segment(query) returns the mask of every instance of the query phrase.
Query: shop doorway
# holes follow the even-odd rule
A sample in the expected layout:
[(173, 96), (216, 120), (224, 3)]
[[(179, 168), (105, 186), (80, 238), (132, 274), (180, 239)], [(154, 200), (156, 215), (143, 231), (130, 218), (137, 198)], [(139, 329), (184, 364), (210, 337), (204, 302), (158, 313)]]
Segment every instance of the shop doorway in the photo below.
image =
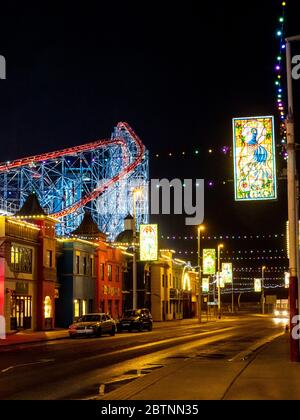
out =
[(11, 298), (11, 330), (24, 329), (30, 329), (32, 325), (32, 296), (14, 295)]

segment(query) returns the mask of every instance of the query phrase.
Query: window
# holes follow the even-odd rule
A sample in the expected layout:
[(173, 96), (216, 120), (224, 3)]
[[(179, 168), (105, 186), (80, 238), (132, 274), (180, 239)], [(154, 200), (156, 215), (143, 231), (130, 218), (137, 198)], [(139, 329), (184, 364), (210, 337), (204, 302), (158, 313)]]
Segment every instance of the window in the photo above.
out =
[(87, 273), (87, 257), (84, 257), (83, 260), (83, 274), (86, 275)]
[(111, 281), (112, 281), (112, 265), (110, 264), (108, 264), (108, 280)]
[(51, 250), (47, 250), (46, 253), (46, 265), (48, 268), (52, 268), (53, 266), (53, 251)]
[(108, 313), (111, 314), (112, 314), (112, 300), (108, 300)]
[(82, 300), (82, 315), (85, 315), (87, 312), (87, 302), (86, 300)]
[(93, 299), (89, 299), (89, 312), (92, 313), (94, 309), (93, 310), (94, 304), (94, 303)]
[(116, 266), (115, 276), (116, 280), (116, 282), (119, 282), (120, 271), (120, 267), (118, 266)]
[(32, 250), (33, 249), (24, 247), (12, 245), (11, 247), (10, 266), (12, 271), (17, 272), (28, 273), (32, 273)]
[(80, 254), (76, 254), (76, 274), (80, 274)]
[(100, 265), (100, 280), (104, 280), (104, 265), (102, 262)]
[(90, 258), (90, 275), (93, 276), (94, 276), (94, 271), (95, 273), (94, 268), (94, 258), (92, 255)]
[(80, 315), (80, 301), (76, 299), (74, 301), (74, 318), (78, 318)]
[(46, 296), (44, 302), (44, 315), (45, 319), (53, 317), (52, 316), (52, 307), (51, 298), (48, 296)]

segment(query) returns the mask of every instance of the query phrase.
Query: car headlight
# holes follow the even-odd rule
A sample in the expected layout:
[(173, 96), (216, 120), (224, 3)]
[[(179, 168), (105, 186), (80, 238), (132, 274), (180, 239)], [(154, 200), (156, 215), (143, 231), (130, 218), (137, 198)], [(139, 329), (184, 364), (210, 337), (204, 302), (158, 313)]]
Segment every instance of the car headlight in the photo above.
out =
[(277, 310), (275, 310), (274, 314), (276, 315), (274, 316), (279, 316), (280, 314), (281, 313)]

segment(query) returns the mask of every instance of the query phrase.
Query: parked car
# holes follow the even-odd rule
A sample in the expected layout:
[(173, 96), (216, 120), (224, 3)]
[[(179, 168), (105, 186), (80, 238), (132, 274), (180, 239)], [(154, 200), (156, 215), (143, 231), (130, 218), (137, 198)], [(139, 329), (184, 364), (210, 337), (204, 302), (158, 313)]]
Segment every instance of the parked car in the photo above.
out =
[(110, 315), (103, 313), (91, 313), (82, 316), (77, 322), (69, 326), (69, 337), (74, 338), (80, 336), (95, 336), (99, 337), (103, 334), (109, 334), (112, 336), (114, 336), (116, 332), (116, 322), (112, 319)]
[(142, 330), (146, 329), (151, 332), (153, 324), (152, 317), (150, 311), (146, 307), (141, 309), (134, 309), (136, 310), (131, 309), (125, 311), (122, 317), (119, 321), (119, 331), (127, 330), (130, 332), (133, 330), (143, 331)]

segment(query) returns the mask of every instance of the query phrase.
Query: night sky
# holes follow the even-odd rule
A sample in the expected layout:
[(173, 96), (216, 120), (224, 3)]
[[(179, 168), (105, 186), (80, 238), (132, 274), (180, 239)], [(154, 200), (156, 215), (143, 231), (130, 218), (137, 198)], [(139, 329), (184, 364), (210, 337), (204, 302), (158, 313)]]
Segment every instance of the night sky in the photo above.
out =
[[(9, 3), (5, 10), (1, 5), (0, 52), (7, 59), (7, 80), (0, 80), (0, 113), (1, 161), (12, 160), (16, 158), (80, 144), (99, 138), (108, 138), (117, 121), (127, 121), (136, 131), (150, 151), (150, 177), (214, 179), (214, 188), (206, 190), (205, 221), (211, 233), (283, 232), (287, 217), (285, 180), (279, 180), (279, 200), (274, 203), (233, 203), (233, 163), (230, 154), (224, 156), (219, 151), (222, 146), (231, 146), (232, 140), (231, 118), (254, 115), (277, 115), (275, 107), (274, 68), (278, 45), (275, 35), (281, 10), (279, 0), (256, 0), (241, 2), (215, 1), (204, 2), (188, 0), (184, 2), (82, 1), (80, 6), (72, 2), (39, 2), (38, 6), (29, 2)], [(194, 233), (195, 229), (184, 229), (182, 219), (163, 217), (159, 219), (161, 233)], [(289, 1), (287, 30), (289, 35), (299, 34), (299, 0)], [(300, 81), (295, 84), (295, 114), (300, 126)], [(278, 158), (279, 176), (283, 166), (282, 159)], [(178, 157), (182, 151), (186, 151), (186, 158)], [(201, 150), (198, 156), (192, 155), (195, 149)], [(208, 156), (209, 147), (215, 152)]]

